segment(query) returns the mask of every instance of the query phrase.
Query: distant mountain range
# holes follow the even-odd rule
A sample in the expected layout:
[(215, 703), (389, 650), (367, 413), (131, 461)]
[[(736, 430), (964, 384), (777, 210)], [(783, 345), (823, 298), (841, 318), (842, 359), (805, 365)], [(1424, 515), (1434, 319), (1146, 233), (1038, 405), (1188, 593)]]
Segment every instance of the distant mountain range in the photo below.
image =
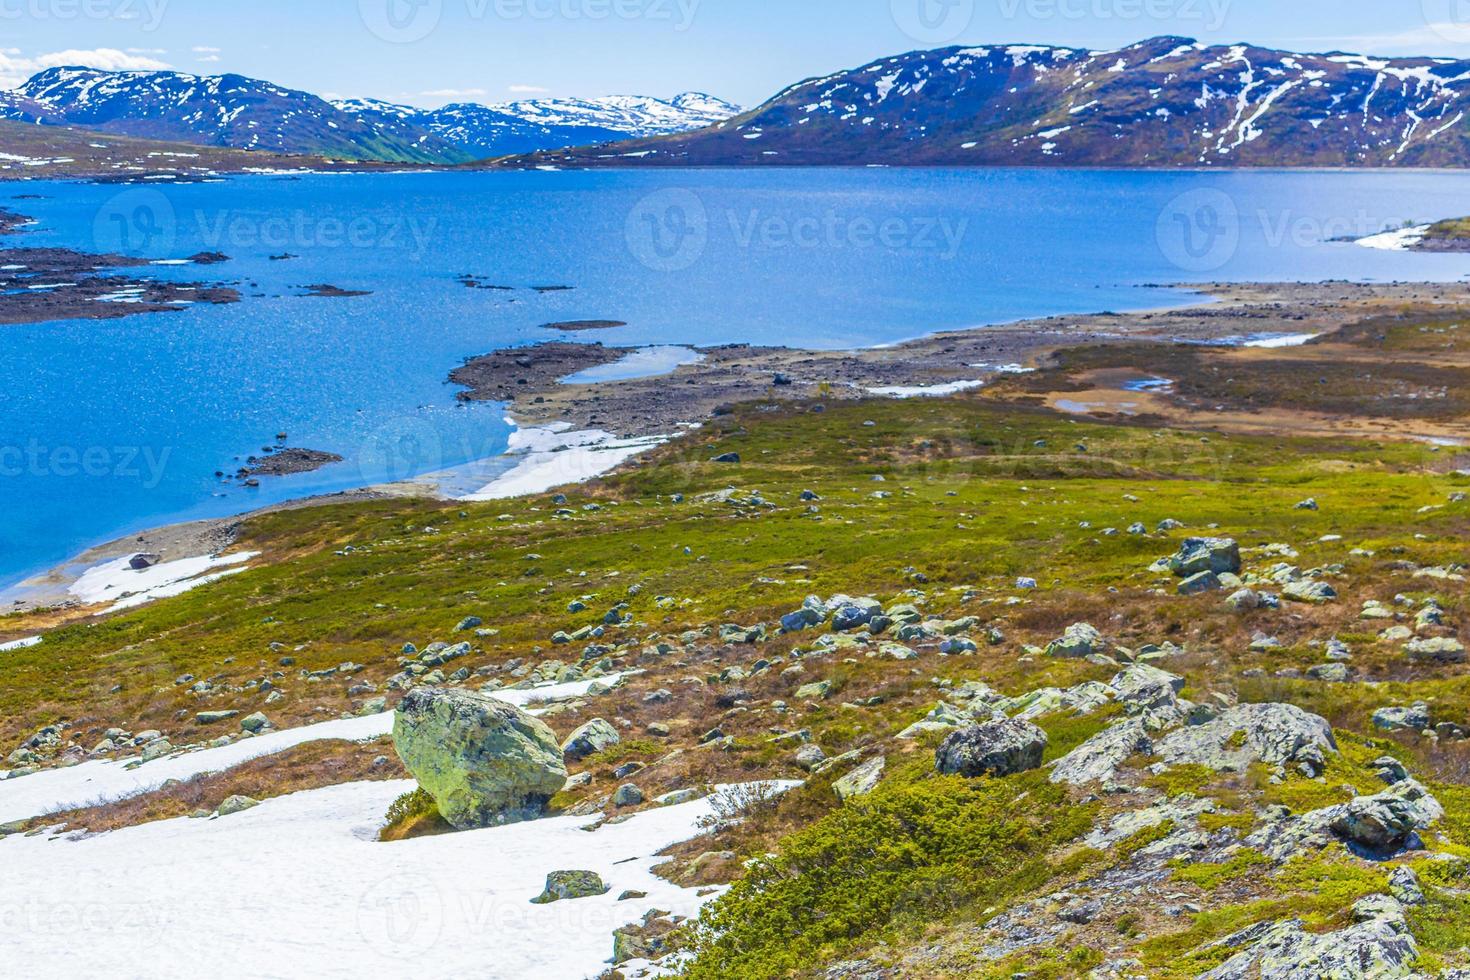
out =
[(1386, 59), (1347, 54), (1298, 54), (1243, 45), (1207, 47), (1186, 38), (1162, 37), (1110, 52), (1039, 46), (960, 47), (909, 53), (792, 86), (748, 113), (694, 132), (609, 146), (545, 152), (501, 163), (509, 166), (952, 165), (1188, 167), (1461, 167), (1470, 162), (1470, 61), (1422, 58)]
[(1300, 54), (1244, 45), (1206, 47), (1187, 38), (1162, 37), (1110, 52), (1039, 46), (960, 47), (912, 52), (791, 86), (749, 112), (709, 96), (689, 93), (668, 101), (645, 97), (527, 101), (495, 106), (456, 104), (433, 110), (367, 100), (329, 102), (317, 96), (236, 75), (204, 77), (168, 72), (109, 72), (71, 68), (48, 69), (13, 92), (0, 93), (0, 118), (201, 145), (357, 160), (508, 167), (711, 166), (780, 165), (1230, 167), (1461, 167), (1470, 162), (1470, 61), (1423, 58), (1389, 59), (1342, 53)]
[(120, 135), (201, 145), (345, 159), (454, 165), (486, 157), (676, 133), (706, 126), (736, 114), (740, 108), (706, 95), (689, 93), (668, 101), (647, 97), (530, 101), (494, 106), (460, 104), (433, 111), (366, 100), (331, 102), (314, 95), (238, 75), (204, 77), (172, 72), (110, 72), (81, 68), (56, 68), (40, 73), (14, 91), (0, 93), (0, 118), (47, 125), (76, 127)]

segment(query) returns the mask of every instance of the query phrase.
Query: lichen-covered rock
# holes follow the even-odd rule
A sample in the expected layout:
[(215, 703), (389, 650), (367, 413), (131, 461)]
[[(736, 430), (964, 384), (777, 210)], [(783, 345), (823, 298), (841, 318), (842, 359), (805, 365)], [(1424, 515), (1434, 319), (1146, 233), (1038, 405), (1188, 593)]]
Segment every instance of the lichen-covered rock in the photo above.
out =
[(596, 718), (577, 728), (560, 747), (566, 760), (571, 761), (578, 761), (617, 745), (621, 742), (621, 736), (613, 725), (604, 719)]
[(259, 806), (259, 801), (243, 795), (234, 795), (223, 801), (217, 811), (220, 816), (229, 816)]
[(610, 891), (610, 887), (604, 883), (598, 874), (590, 871), (557, 871), (547, 875), (544, 891), (541, 895), (531, 900), (533, 904), (548, 904), (560, 901), (600, 896)]
[(833, 790), (839, 799), (843, 801), (869, 794), (875, 790), (882, 779), (886, 766), (886, 758), (881, 755), (859, 766), (851, 772), (833, 783)]
[(1049, 739), (1042, 729), (1028, 722), (1008, 719), (994, 720), (953, 733), (941, 744), (936, 753), (936, 770), (942, 774), (951, 775), (956, 774), (972, 778), (984, 775), (1003, 776), (1039, 768)]
[(1239, 546), (1234, 540), (1226, 538), (1192, 538), (1184, 541), (1180, 549), (1169, 561), (1170, 570), (1178, 577), (1188, 578), (1209, 572), (1218, 575), (1227, 573), (1238, 574), (1242, 569)]
[(393, 733), (395, 748), (407, 768), (434, 799), (443, 818), (456, 828), (467, 829), (517, 822), (541, 816), (549, 799), (563, 788), (568, 774), (555, 735), (545, 724), (516, 707), (487, 695), (456, 689), (418, 688), (406, 695), (396, 711)]
[(1395, 850), (1403, 846), (1418, 827), (1419, 814), (1415, 806), (1407, 800), (1386, 795), (1357, 798), (1342, 806), (1330, 825), (1332, 831), (1343, 840), (1368, 850), (1378, 852)]
[(1422, 732), (1429, 728), (1432, 722), (1429, 706), (1423, 702), (1419, 702), (1409, 707), (1383, 707), (1374, 712), (1372, 719), (1375, 727), (1383, 731), (1403, 731)]
[(1465, 663), (1467, 659), (1466, 649), (1460, 641), (1452, 638), (1421, 638), (1409, 642), (1405, 648), (1405, 653), (1410, 659), (1451, 664)]
[(1101, 651), (1101, 633), (1094, 627), (1086, 623), (1077, 623), (1067, 628), (1062, 637), (1052, 642), (1046, 649), (1046, 656), (1073, 659), (1081, 659)]
[(1291, 600), (1307, 604), (1324, 604), (1335, 600), (1339, 596), (1334, 588), (1327, 583), (1315, 580), (1305, 579), (1299, 581), (1289, 582), (1283, 587), (1282, 594)]
[(1219, 941), (1211, 948), (1243, 949), (1222, 965), (1202, 975), (1201, 980), (1357, 980), (1387, 980), (1411, 977), (1419, 954), (1401, 904), (1389, 896), (1379, 895), (1363, 899), (1353, 908), (1354, 924), (1336, 932), (1317, 934), (1306, 931), (1300, 920), (1260, 924)]
[(1319, 775), (1325, 766), (1327, 753), (1337, 753), (1337, 747), (1330, 724), (1324, 719), (1290, 704), (1249, 704), (1230, 708), (1211, 723), (1174, 732), (1158, 744), (1157, 751), (1167, 765), (1200, 764), (1219, 771), (1242, 772), (1255, 762), (1277, 765), (1297, 764), (1312, 777)]
[(1152, 741), (1142, 720), (1130, 719), (1111, 726), (1074, 749), (1055, 763), (1050, 779), (1054, 783), (1082, 785), (1111, 779), (1120, 765), (1135, 754), (1147, 754), (1152, 752)]

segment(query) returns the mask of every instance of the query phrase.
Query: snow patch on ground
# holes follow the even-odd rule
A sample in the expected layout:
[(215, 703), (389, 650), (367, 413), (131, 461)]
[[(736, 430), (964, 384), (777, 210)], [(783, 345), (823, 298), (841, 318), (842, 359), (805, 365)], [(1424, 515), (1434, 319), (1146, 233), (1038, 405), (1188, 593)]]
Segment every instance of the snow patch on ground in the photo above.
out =
[[(23, 918), (20, 927), (6, 930), (6, 974), (44, 980), (89, 976), (282, 978), (303, 976), (356, 979), (399, 975), (462, 976), (494, 980), (574, 980), (602, 973), (611, 955), (614, 929), (639, 921), (652, 908), (692, 917), (708, 899), (652, 875), (660, 850), (698, 835), (700, 821), (713, 813), (711, 799), (653, 810), (589, 832), (595, 818), (564, 817), (389, 844), (374, 840), (389, 803), (415, 786), (410, 780), (345, 784), (273, 799), (240, 814), (208, 820), (180, 818), (81, 839), (14, 836), (0, 842), (0, 857), (8, 871), (0, 880), (0, 906)], [(533, 905), (549, 871), (586, 870), (598, 873), (611, 890), (602, 897)], [(626, 889), (647, 892), (647, 898), (618, 902)], [(78, 923), (85, 923), (85, 942), (76, 942)]]
[(0, 643), (0, 652), (8, 652), (27, 648), (35, 646), (42, 642), (42, 637), (28, 637), (4, 643)]
[(1386, 232), (1356, 240), (1355, 244), (1368, 248), (1395, 251), (1406, 251), (1419, 244), (1428, 232), (1430, 226), (1424, 225), (1403, 228), (1398, 230)]
[(223, 556), (204, 556), (157, 564), (142, 570), (131, 569), (130, 563), (134, 556), (130, 555), (94, 566), (83, 573), (69, 588), (68, 593), (85, 604), (114, 603), (108, 611), (113, 612), (133, 608), (158, 599), (177, 595), (248, 569), (229, 567), (240, 565), (258, 556), (256, 551)]
[[(136, 796), (159, 788), (170, 779), (186, 780), (202, 774), (225, 771), (258, 758), (273, 755), (310, 742), (328, 740), (366, 742), (391, 733), (395, 714), (391, 711), (364, 717), (334, 721), (243, 738), (228, 746), (175, 755), (129, 769), (136, 759), (92, 760), (73, 767), (45, 770), (22, 778), (0, 781), (0, 824)], [(594, 684), (616, 685), (623, 675), (611, 674), (600, 678), (535, 688), (493, 692), (496, 698), (537, 713), (533, 705), (585, 696)]]
[(478, 490), (462, 498), (468, 501), (484, 501), (510, 498), (543, 492), (553, 487), (582, 483), (608, 472), (627, 460), (668, 440), (664, 435), (622, 440), (603, 430), (569, 431), (566, 423), (558, 423), (548, 427), (519, 429), (511, 434), (506, 455), (520, 458), (512, 469)]
[(920, 397), (935, 397), (953, 394), (983, 386), (986, 382), (979, 380), (963, 381), (927, 386), (904, 386), (872, 387), (865, 389), (871, 394), (902, 399)]

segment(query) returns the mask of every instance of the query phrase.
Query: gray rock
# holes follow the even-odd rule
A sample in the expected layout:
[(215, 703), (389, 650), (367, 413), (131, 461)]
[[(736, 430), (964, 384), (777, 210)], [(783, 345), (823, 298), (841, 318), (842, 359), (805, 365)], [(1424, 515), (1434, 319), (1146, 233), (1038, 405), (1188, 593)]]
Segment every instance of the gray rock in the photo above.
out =
[(612, 801), (614, 806), (623, 807), (638, 806), (644, 802), (644, 795), (640, 788), (630, 783), (625, 783), (618, 788), (613, 795)]
[(1046, 656), (1074, 659), (1085, 658), (1101, 651), (1101, 633), (1094, 627), (1086, 623), (1077, 623), (1067, 628), (1062, 637), (1050, 643), (1046, 649)]
[(861, 765), (843, 777), (833, 782), (833, 789), (839, 800), (846, 801), (853, 798), (870, 794), (880, 783), (886, 767), (886, 757), (878, 756)]
[(1333, 601), (1338, 597), (1336, 590), (1327, 583), (1315, 580), (1305, 579), (1299, 581), (1289, 582), (1283, 588), (1282, 592), (1283, 596), (1291, 600), (1307, 604), (1322, 604)]
[(1429, 706), (1423, 702), (1419, 702), (1410, 707), (1383, 707), (1374, 712), (1372, 719), (1375, 727), (1383, 731), (1401, 731), (1422, 732), (1431, 727), (1432, 721)]
[(544, 891), (540, 896), (531, 900), (532, 904), (548, 904), (561, 901), (601, 896), (608, 893), (610, 889), (596, 873), (589, 871), (557, 871), (547, 875)]
[(258, 712), (248, 716), (240, 721), (240, 725), (241, 729), (253, 734), (258, 733), (268, 728), (273, 727), (265, 714)]
[(220, 710), (216, 711), (211, 711), (199, 712), (196, 717), (197, 722), (202, 725), (212, 725), (238, 716), (240, 711), (234, 710)]
[(794, 693), (794, 697), (800, 700), (824, 700), (830, 696), (833, 688), (832, 682), (828, 680), (824, 680), (800, 686)]
[(1397, 866), (1390, 872), (1390, 890), (1393, 897), (1405, 906), (1416, 906), (1421, 905), (1426, 901), (1426, 897), (1417, 874), (1410, 866)]
[(220, 816), (228, 816), (259, 806), (259, 801), (242, 795), (235, 795), (229, 797), (221, 803), (218, 812)]
[(1403, 847), (1419, 827), (1420, 815), (1414, 804), (1407, 800), (1385, 794), (1380, 796), (1357, 798), (1339, 808), (1330, 825), (1332, 832), (1345, 841), (1372, 852), (1394, 851)]
[(1136, 754), (1149, 754), (1153, 752), (1152, 741), (1143, 722), (1137, 719), (1130, 719), (1115, 724), (1089, 739), (1056, 762), (1050, 777), (1051, 782), (1078, 785), (1104, 782), (1112, 778), (1121, 764)]
[(1186, 578), (1177, 586), (1177, 593), (1182, 596), (1190, 596), (1223, 590), (1223, 585), (1218, 575), (1211, 571), (1204, 571)]
[(801, 747), (795, 754), (795, 762), (804, 770), (811, 771), (826, 760), (826, 755), (820, 747), (814, 744), (809, 744)]
[(541, 816), (549, 799), (564, 787), (568, 774), (554, 733), (542, 722), (514, 706), (487, 695), (456, 689), (418, 688), (406, 694), (396, 713), (393, 734), (394, 744), (404, 764), (436, 802), (443, 817), (456, 828), (467, 829), (518, 822)]
[(1461, 642), (1452, 638), (1420, 638), (1409, 642), (1405, 648), (1405, 653), (1410, 659), (1450, 664), (1464, 663), (1467, 659), (1466, 650)]
[(1226, 573), (1239, 574), (1242, 567), (1239, 546), (1234, 540), (1226, 538), (1192, 538), (1184, 541), (1180, 549), (1169, 561), (1170, 570), (1178, 577), (1187, 578), (1208, 572), (1218, 575)]
[(1042, 729), (1028, 722), (1009, 719), (998, 719), (952, 733), (940, 746), (936, 754), (936, 770), (945, 775), (956, 774), (971, 778), (987, 775), (1003, 776), (1039, 768), (1049, 739)]
[(1183, 729), (1170, 735), (1157, 745), (1157, 751), (1167, 765), (1200, 764), (1220, 771), (1243, 772), (1254, 762), (1276, 765), (1297, 764), (1312, 776), (1319, 775), (1325, 767), (1326, 753), (1337, 753), (1337, 748), (1331, 727), (1325, 719), (1288, 704), (1251, 704), (1232, 707), (1213, 721), (1197, 727)]
[(1354, 924), (1336, 932), (1317, 934), (1306, 931), (1300, 920), (1260, 924), (1213, 944), (1210, 948), (1244, 949), (1220, 966), (1203, 974), (1199, 980), (1386, 980), (1412, 977), (1419, 952), (1400, 903), (1388, 896), (1371, 896), (1353, 906)]
[(598, 718), (590, 721), (575, 730), (562, 745), (562, 752), (567, 761), (579, 761), (621, 743), (621, 736), (613, 725), (604, 719)]

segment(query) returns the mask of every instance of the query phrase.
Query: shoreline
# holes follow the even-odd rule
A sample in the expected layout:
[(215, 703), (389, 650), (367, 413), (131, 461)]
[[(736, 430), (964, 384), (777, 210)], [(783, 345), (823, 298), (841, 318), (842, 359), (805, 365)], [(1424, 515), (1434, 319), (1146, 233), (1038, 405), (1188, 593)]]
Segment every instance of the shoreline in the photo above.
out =
[[(1260, 338), (1300, 338), (1330, 333), (1375, 308), (1394, 308), (1404, 303), (1470, 302), (1470, 284), (1412, 282), (1384, 284), (1326, 283), (1222, 283), (1159, 285), (1196, 292), (1201, 302), (1187, 306), (1026, 319), (998, 325), (945, 331), (894, 344), (834, 352), (746, 345), (690, 346), (703, 357), (658, 373), (584, 383), (563, 383), (584, 370), (616, 364), (648, 346), (615, 347), (557, 341), (470, 358), (449, 373), (450, 380), (465, 387), (460, 400), (502, 402), (515, 429), (505, 452), (455, 468), (396, 483), (301, 498), (223, 518), (166, 525), (99, 543), (62, 564), (0, 591), (0, 616), (58, 607), (87, 608), (67, 590), (90, 568), (143, 552), (170, 562), (218, 555), (235, 544), (241, 524), (265, 513), (362, 501), (414, 497), (481, 502), (540, 493), (602, 477), (636, 456), (704, 423), (731, 404), (758, 399), (799, 400), (937, 396), (981, 388), (1000, 377), (1044, 366), (1058, 349), (1141, 342), (1238, 347), (1271, 345)], [(476, 486), (474, 468), (511, 460)], [(444, 486), (457, 479), (468, 492), (444, 493)]]

